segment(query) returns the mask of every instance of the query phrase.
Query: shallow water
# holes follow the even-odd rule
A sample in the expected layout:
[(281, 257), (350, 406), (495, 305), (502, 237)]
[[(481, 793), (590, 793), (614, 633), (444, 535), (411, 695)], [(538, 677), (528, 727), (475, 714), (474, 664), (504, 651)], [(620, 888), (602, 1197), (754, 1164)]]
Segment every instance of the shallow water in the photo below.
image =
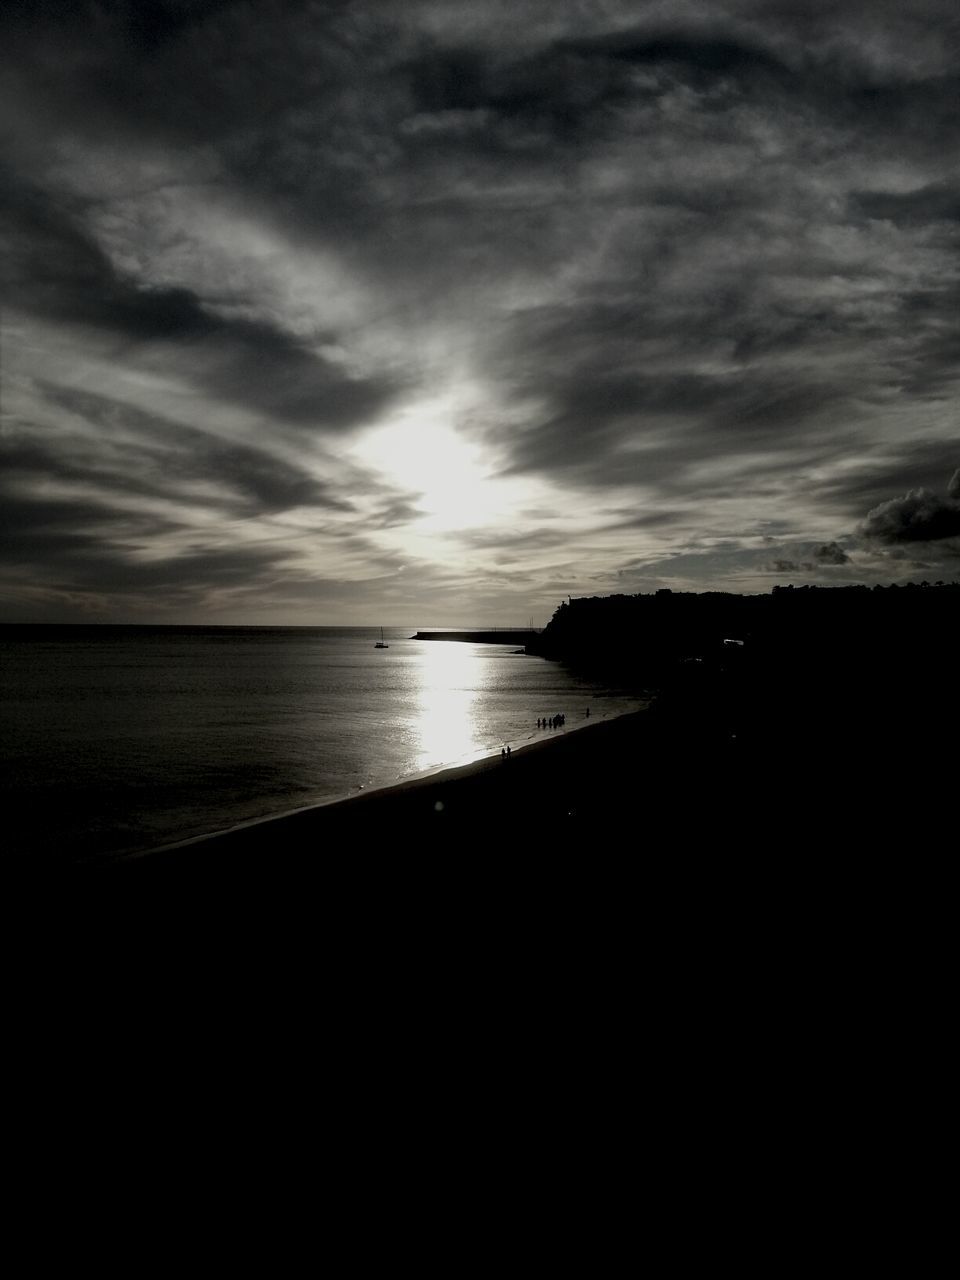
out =
[(577, 677), (560, 664), (517, 653), (507, 646), (410, 640), (415, 628), (385, 630), (389, 649), (374, 649), (379, 628), (292, 628), (0, 627), (0, 759), (10, 850), (21, 857), (78, 859), (121, 850), (146, 848), (394, 782), (400, 778), (537, 738), (536, 717), (566, 713), (568, 728), (582, 721), (589, 705), (593, 716), (634, 709), (638, 697)]

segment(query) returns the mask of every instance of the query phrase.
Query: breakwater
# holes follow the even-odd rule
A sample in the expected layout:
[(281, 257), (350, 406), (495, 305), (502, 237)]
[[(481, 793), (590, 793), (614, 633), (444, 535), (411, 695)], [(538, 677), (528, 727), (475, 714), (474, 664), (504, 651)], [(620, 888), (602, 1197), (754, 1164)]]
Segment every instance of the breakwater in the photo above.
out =
[(456, 631), (452, 630), (436, 631), (419, 631), (410, 639), (419, 640), (458, 641), (493, 644), (525, 645), (539, 633), (534, 629), (517, 629), (513, 630), (496, 629), (486, 630)]

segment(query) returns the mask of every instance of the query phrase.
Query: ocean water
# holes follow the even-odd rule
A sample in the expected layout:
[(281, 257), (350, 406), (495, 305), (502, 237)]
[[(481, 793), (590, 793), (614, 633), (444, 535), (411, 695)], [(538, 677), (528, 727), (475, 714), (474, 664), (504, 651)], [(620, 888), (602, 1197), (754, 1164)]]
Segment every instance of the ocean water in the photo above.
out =
[(517, 653), (508, 646), (411, 640), (414, 629), (385, 629), (386, 651), (373, 647), (380, 631), (369, 628), (169, 628), (92, 626), (53, 628), (0, 627), (0, 762), (8, 857), (76, 861), (153, 847), (338, 798), (549, 735), (536, 729), (536, 718), (566, 713), (568, 730), (586, 718), (615, 714), (643, 705), (637, 695), (581, 679), (558, 663)]

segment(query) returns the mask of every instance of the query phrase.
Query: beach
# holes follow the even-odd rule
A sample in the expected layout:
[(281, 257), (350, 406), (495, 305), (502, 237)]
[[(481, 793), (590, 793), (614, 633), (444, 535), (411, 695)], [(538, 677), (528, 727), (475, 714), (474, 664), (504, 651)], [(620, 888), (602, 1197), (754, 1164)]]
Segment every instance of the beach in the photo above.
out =
[[(683, 806), (683, 843), (699, 843), (699, 824), (713, 822), (714, 797), (729, 786), (730, 751), (721, 764), (720, 745), (707, 725), (691, 740), (678, 717), (645, 710), (571, 728), (512, 751), (509, 756), (495, 755), (337, 803), (319, 806), (138, 856), (103, 862), (79, 874), (85, 889), (154, 904), (171, 895), (180, 909), (185, 891), (196, 902), (211, 900), (260, 906), (269, 899), (279, 911), (299, 911), (305, 902), (347, 894), (389, 911), (391, 901), (435, 900), (443, 885), (463, 901), (486, 893), (495, 882), (499, 893), (546, 891), (562, 867), (583, 869), (602, 860), (625, 876), (640, 852), (651, 868), (673, 854), (679, 806)], [(689, 803), (695, 778), (696, 807)]]
[(633, 691), (579, 677), (556, 662), (515, 653), (508, 645), (414, 642), (405, 631), (387, 630), (388, 651), (374, 648), (379, 629), (305, 628), (87, 628), (22, 630), (0, 627), (0, 771), (3, 775), (8, 855), (39, 868), (72, 862), (82, 865), (145, 851), (385, 787), (421, 774), (470, 762), (511, 743), (514, 749), (544, 735), (536, 719), (564, 711), (568, 727), (582, 721), (589, 706), (595, 718), (643, 705)]
[(376, 856), (375, 840), (381, 836), (388, 851), (401, 847), (412, 853), (499, 850), (518, 841), (554, 843), (563, 827), (577, 826), (607, 802), (600, 797), (639, 763), (636, 756), (646, 741), (644, 710), (549, 731), (536, 741), (515, 747), (506, 755), (497, 752), (456, 767), (441, 769), (333, 803), (316, 806), (129, 857), (113, 859), (87, 869), (88, 873), (112, 882), (157, 881), (182, 875), (200, 877), (227, 868), (234, 876), (254, 867), (258, 877), (284, 873), (297, 866), (304, 874), (337, 851), (353, 849), (366, 856)]
[[(815, 975), (875, 956), (874, 929), (924, 955), (943, 935), (934, 913), (947, 898), (939, 863), (918, 850), (911, 791), (868, 800), (869, 765), (849, 766), (841, 789), (819, 783), (814, 770), (825, 723), (805, 732), (803, 700), (757, 724), (741, 718), (732, 730), (727, 708), (698, 686), (694, 698), (659, 696), (648, 709), (577, 728), (515, 750), (334, 804), (324, 805), (144, 855), (52, 871), (16, 898), (26, 972), (49, 969), (48, 990), (74, 989), (79, 1008), (106, 1004), (121, 1029), (128, 1012), (183, 1028), (203, 1042), (227, 1019), (235, 1036), (260, 1036), (250, 1052), (271, 1052), (274, 1045), (341, 1044), (372, 1032), (390, 1038), (371, 1070), (414, 1037), (442, 1038), (456, 1019), (494, 1018), (504, 1034), (533, 1034), (545, 1006), (561, 1030), (573, 1016), (627, 1029), (653, 1007), (670, 1036), (693, 1016), (720, 1043), (729, 1030), (731, 1001), (744, 1000), (750, 1035)], [(835, 718), (830, 738), (862, 753), (866, 739)]]
[(170, 909), (176, 919), (187, 908), (208, 909), (208, 920), (261, 914), (267, 902), (276, 919), (351, 902), (350, 913), (420, 911), (424, 903), (477, 907), (485, 895), (538, 897), (552, 892), (564, 877), (613, 893), (612, 910), (638, 880), (648, 901), (657, 898), (664, 886), (687, 884), (686, 892), (702, 895), (721, 883), (723, 896), (755, 897), (773, 874), (780, 879), (780, 897), (824, 872), (835, 885), (840, 866), (850, 874), (877, 849), (913, 839), (919, 786), (944, 796), (949, 788), (945, 767), (918, 755), (898, 764), (898, 786), (874, 795), (877, 744), (914, 740), (929, 722), (926, 699), (902, 701), (898, 709), (874, 695), (880, 686), (871, 669), (842, 664), (724, 664), (684, 664), (644, 710), (618, 715), (568, 718), (565, 731), (544, 731), (533, 742), (388, 786), (139, 854), (37, 869), (38, 881), (56, 889)]

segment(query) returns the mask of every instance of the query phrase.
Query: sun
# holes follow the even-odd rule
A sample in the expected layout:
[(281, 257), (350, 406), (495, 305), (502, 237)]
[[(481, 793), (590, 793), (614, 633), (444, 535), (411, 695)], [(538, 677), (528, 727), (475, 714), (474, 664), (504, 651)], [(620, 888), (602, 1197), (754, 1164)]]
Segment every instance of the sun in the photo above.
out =
[(495, 462), (477, 442), (464, 438), (449, 421), (450, 405), (442, 400), (410, 408), (392, 422), (367, 432), (352, 451), (357, 458), (380, 474), (385, 481), (414, 495), (417, 507), (424, 515), (414, 523), (422, 531), (450, 531), (492, 524), (508, 517), (512, 495), (510, 483), (495, 476)]

